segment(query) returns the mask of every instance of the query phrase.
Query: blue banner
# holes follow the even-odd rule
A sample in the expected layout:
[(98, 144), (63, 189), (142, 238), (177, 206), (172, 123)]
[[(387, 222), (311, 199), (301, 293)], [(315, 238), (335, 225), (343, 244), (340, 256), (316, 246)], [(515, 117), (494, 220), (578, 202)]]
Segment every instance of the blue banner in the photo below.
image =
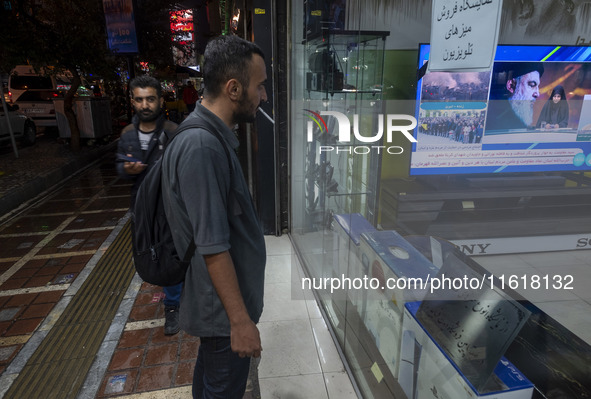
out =
[(138, 53), (138, 48), (132, 0), (103, 0), (103, 5), (106, 23), (106, 29), (108, 36), (108, 45), (110, 50), (119, 53)]

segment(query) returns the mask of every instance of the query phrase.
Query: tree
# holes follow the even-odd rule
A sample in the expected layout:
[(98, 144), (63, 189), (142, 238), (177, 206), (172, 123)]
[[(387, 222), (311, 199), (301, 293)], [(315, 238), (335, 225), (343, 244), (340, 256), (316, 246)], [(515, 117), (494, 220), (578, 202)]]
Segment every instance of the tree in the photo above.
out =
[(64, 111), (68, 119), (71, 133), (71, 148), (75, 151), (80, 150), (80, 133), (73, 110), (73, 99), (81, 83), (81, 76), (90, 73), (111, 76), (116, 60), (106, 46), (105, 26), (101, 0), (54, 0), (50, 1), (28, 0), (10, 0), (8, 9), (4, 9), (3, 22), (0, 26), (0, 33), (3, 38), (0, 48), (0, 52), (5, 55), (1, 67), (7, 73), (16, 65), (26, 61), (40, 71), (43, 66), (45, 73), (59, 74), (68, 71), (72, 74), (71, 86), (64, 97)]
[[(112, 52), (108, 48), (102, 0), (5, 0), (0, 9), (0, 55), (0, 71), (8, 73), (18, 64), (29, 63), (39, 70), (43, 67), (52, 66), (43, 70), (55, 74), (69, 71), (72, 75), (72, 84), (64, 99), (64, 110), (69, 122), (71, 133), (71, 149), (77, 151), (80, 147), (80, 134), (73, 109), (74, 97), (81, 83), (81, 76), (91, 74), (109, 78), (114, 77), (117, 68), (124, 58)], [(169, 11), (178, 8), (175, 1), (159, 1), (137, 0), (136, 17), (138, 21), (137, 35), (140, 46), (141, 57), (157, 65), (170, 65), (172, 40), (168, 20)]]

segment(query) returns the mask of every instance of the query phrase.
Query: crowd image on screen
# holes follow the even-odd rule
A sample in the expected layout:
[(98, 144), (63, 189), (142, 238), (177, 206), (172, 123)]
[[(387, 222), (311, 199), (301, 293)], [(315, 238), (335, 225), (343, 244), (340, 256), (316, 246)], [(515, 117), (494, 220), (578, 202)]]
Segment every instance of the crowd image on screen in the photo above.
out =
[(421, 101), (444, 101), (448, 102), (455, 101), (486, 101), (488, 96), (488, 91), (490, 76), (489, 72), (448, 73), (448, 72), (432, 72), (426, 74), (423, 78), (421, 93)]
[(479, 83), (472, 82), (468, 83), (464, 83), (454, 87), (444, 87), (433, 85), (423, 85), (422, 96), (423, 101), (435, 100), (438, 101), (470, 101), (486, 99), (488, 92), (488, 86), (484, 83)]
[(481, 142), (484, 128), (484, 113), (465, 113), (463, 114), (457, 113), (450, 115), (434, 116), (421, 118), (419, 125), (419, 132), (427, 135), (445, 138), (453, 142), (467, 144), (477, 144)]

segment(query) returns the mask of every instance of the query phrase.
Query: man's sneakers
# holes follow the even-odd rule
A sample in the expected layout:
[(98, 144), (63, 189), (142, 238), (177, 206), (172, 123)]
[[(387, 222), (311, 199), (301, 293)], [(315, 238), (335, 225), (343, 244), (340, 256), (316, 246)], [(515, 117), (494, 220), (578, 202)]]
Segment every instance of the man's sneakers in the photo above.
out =
[(172, 335), (176, 334), (180, 331), (179, 318), (179, 310), (178, 306), (165, 306), (165, 316), (164, 335)]

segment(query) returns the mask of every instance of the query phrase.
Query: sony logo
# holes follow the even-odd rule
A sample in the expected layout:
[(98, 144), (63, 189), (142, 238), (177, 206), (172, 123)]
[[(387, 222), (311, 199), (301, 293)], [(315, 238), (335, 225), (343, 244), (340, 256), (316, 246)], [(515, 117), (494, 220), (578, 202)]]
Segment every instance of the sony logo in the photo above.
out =
[(460, 250), (464, 253), (468, 255), (481, 254), (485, 254), (487, 253), (487, 249), (491, 244), (489, 243), (485, 243), (487, 244), (475, 244), (467, 245), (463, 244), (460, 246)]

